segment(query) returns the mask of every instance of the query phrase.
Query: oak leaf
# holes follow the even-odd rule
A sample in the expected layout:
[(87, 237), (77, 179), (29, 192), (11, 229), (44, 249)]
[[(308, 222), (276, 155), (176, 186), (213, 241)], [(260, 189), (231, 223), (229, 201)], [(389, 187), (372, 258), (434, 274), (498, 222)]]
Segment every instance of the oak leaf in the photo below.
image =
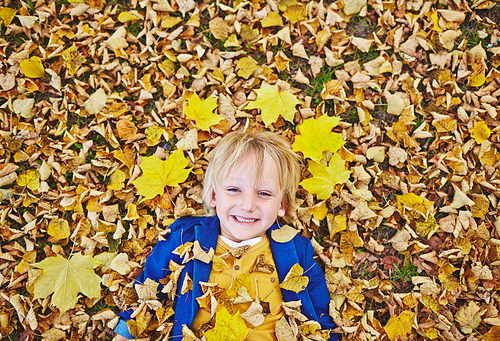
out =
[(303, 276), (304, 270), (297, 262), (290, 270), (285, 277), (283, 281), (280, 285), (280, 287), (286, 290), (290, 290), (298, 293), (306, 288), (309, 282), (309, 278), (307, 276)]
[(227, 309), (223, 305), (222, 308), (216, 313), (215, 318), (215, 327), (211, 329), (204, 333), (204, 335), (207, 341), (218, 341), (222, 340), (229, 341), (236, 341), (243, 340), (246, 336), (250, 330), (246, 325), (244, 319), (240, 315), (238, 311), (233, 315), (229, 313)]
[(407, 334), (412, 330), (413, 319), (415, 315), (412, 311), (406, 310), (397, 316), (392, 316), (389, 320), (387, 324), (384, 328), (387, 334), (388, 338), (392, 341), (396, 340), (396, 338), (405, 339)]
[(312, 194), (316, 194), (318, 199), (321, 200), (328, 199), (333, 192), (335, 184), (345, 183), (349, 178), (351, 171), (347, 171), (345, 168), (345, 162), (338, 154), (334, 154), (332, 157), (328, 166), (313, 161), (309, 161), (308, 171), (314, 176), (312, 177), (301, 181), (300, 185)]
[(49, 257), (39, 262), (34, 264), (34, 266), (43, 270), (41, 274), (34, 283), (34, 299), (40, 298), (44, 298), (53, 293), (51, 302), (59, 309), (61, 314), (69, 309), (74, 308), (77, 301), (78, 293), (81, 293), (90, 298), (97, 298), (101, 297), (100, 277), (94, 273), (94, 269), (102, 263), (89, 255), (84, 255), (77, 253), (70, 258), (66, 259), (58, 254), (54, 257)]
[(142, 176), (132, 182), (137, 189), (139, 195), (144, 196), (144, 199), (151, 199), (158, 195), (163, 195), (165, 186), (175, 187), (186, 180), (192, 168), (185, 169), (189, 161), (184, 156), (182, 149), (178, 149), (169, 156), (167, 160), (162, 160), (156, 156), (144, 157), (140, 167), (143, 173)]
[(212, 112), (217, 106), (217, 99), (209, 96), (206, 100), (201, 100), (197, 94), (193, 93), (191, 97), (188, 100), (188, 105), (184, 106), (184, 112), (188, 119), (195, 120), (196, 126), (202, 130), (206, 131), (210, 131), (210, 126), (217, 124), (224, 118)]
[(325, 114), (321, 116), (317, 119), (311, 118), (304, 120), (302, 124), (297, 126), (297, 129), (300, 135), (296, 136), (293, 144), (292, 145), (293, 150), (302, 152), (305, 158), (309, 158), (319, 163), (322, 157), (323, 151), (336, 152), (340, 149), (345, 142), (342, 138), (341, 134), (332, 132), (332, 129), (339, 124), (341, 118), (335, 117), (331, 117)]
[(289, 90), (279, 92), (277, 85), (270, 85), (266, 83), (263, 83), (260, 89), (253, 90), (258, 94), (257, 100), (249, 103), (244, 109), (257, 109), (261, 110), (262, 119), (266, 127), (277, 121), (278, 117), (282, 116), (286, 121), (293, 122), (294, 116), (297, 111), (295, 107), (297, 104), (301, 103), (295, 95), (291, 94)]

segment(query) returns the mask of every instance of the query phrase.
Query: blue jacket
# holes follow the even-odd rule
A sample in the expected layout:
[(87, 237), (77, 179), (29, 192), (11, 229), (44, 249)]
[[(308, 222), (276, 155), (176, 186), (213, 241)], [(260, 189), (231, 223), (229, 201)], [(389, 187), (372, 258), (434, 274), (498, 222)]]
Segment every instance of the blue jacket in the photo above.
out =
[[(292, 240), (286, 243), (275, 242), (270, 235), (272, 230), (280, 228), (275, 222), (267, 232), (280, 283), (282, 282), (292, 266), (298, 263), (304, 270), (304, 275), (310, 279), (306, 289), (297, 293), (281, 288), (284, 302), (302, 300), (301, 313), (310, 319), (319, 322), (323, 329), (332, 329), (336, 326), (329, 314), (329, 307), (330, 298), (323, 272), (314, 259), (314, 250), (311, 244), (310, 240), (297, 234)], [(169, 265), (170, 259), (179, 264), (183, 261), (179, 256), (172, 253), (179, 245), (197, 240), (203, 250), (207, 251), (211, 248), (216, 249), (219, 232), (219, 218), (215, 217), (183, 217), (174, 222), (170, 227), (171, 233), (167, 240), (158, 242), (147, 259), (143, 271), (137, 278), (137, 283), (143, 283), (147, 277), (157, 282), (170, 274)], [(209, 281), (212, 265), (196, 260), (186, 262), (186, 266), (178, 281), (178, 296), (175, 301), (174, 310), (175, 323), (171, 336), (175, 340), (180, 340), (182, 336), (182, 325), (186, 324), (190, 329), (198, 312), (199, 306), (196, 298), (203, 295), (202, 288), (198, 283)], [(193, 281), (193, 289), (180, 296), (180, 288), (187, 272)], [(125, 320), (130, 319), (131, 310), (119, 314)], [(123, 333), (123, 324), (121, 328), (114, 329), (117, 333), (127, 337), (132, 337), (127, 333)], [(338, 340), (337, 334), (332, 333), (329, 340), (334, 341)], [(163, 294), (159, 293), (159, 299), (164, 298)], [(160, 284), (159, 291), (164, 287)]]

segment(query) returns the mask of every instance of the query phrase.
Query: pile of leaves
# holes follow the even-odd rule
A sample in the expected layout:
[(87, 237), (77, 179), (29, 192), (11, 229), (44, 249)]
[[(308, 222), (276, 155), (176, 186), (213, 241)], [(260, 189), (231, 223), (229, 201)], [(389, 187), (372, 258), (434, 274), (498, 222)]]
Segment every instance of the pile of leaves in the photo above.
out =
[[(201, 183), (214, 146), (229, 130), (271, 130), (286, 137), (304, 160), (304, 172), (298, 195), (299, 207), (291, 225), (303, 235), (311, 239), (331, 293), (330, 311), (344, 340), (497, 340), (500, 336), (499, 299), (500, 280), (498, 199), (500, 192), (500, 138), (497, 117), (500, 113), (500, 4), (495, 0), (384, 1), (376, 0), (300, 1), (296, 0), (208, 1), (178, 0), (74, 0), (4, 0), (0, 7), (0, 335), (11, 340), (111, 339), (119, 310), (129, 306), (140, 307), (134, 334), (167, 340), (171, 307), (155, 303), (154, 287), (132, 286), (155, 242), (168, 236), (170, 224), (182, 215), (202, 215)], [(303, 321), (298, 304), (283, 307), (290, 317), (279, 322), (281, 340), (322, 339), (314, 323)], [(242, 322), (221, 308), (219, 322), (232, 330)], [(295, 269), (292, 274), (304, 286), (302, 269)], [(185, 330), (186, 341), (198, 337)]]

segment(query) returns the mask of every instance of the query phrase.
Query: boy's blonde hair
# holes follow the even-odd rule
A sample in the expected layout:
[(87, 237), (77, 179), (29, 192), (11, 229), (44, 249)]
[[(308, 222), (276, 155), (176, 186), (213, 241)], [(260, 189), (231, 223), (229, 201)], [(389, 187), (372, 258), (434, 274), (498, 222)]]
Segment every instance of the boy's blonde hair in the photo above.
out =
[(233, 167), (248, 155), (252, 155), (254, 159), (254, 164), (257, 168), (255, 183), (259, 181), (262, 176), (265, 158), (269, 157), (273, 160), (277, 167), (280, 187), (283, 191), (283, 197), (282, 201), (285, 209), (285, 219), (289, 219), (292, 215), (295, 209), (295, 197), (300, 179), (300, 157), (292, 150), (288, 141), (279, 135), (267, 131), (252, 133), (235, 131), (228, 134), (221, 140), (214, 150), (212, 160), (209, 164), (205, 174), (202, 199), (203, 199), (205, 211), (209, 215), (215, 215), (215, 210), (210, 205), (214, 191), (215, 191), (216, 183), (220, 183), (222, 179), (226, 178)]

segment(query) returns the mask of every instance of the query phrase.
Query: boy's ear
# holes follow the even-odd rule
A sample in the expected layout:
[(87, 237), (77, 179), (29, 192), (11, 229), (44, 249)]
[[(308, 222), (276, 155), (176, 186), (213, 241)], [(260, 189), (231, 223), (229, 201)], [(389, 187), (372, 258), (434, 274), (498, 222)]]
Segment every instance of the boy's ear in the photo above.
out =
[(286, 211), (285, 204), (284, 206), (283, 200), (280, 204), (278, 211), (278, 215), (279, 217), (283, 217), (285, 215)]
[(212, 193), (210, 202), (210, 206), (213, 208), (217, 207), (216, 206), (216, 197), (215, 190), (212, 190)]

